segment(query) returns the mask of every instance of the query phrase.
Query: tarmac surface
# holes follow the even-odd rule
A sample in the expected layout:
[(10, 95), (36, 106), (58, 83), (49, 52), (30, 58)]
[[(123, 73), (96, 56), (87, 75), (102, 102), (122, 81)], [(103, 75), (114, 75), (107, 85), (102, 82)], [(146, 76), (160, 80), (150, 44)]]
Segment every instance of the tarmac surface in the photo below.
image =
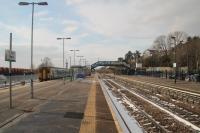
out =
[[(49, 86), (42, 90), (38, 88), (38, 93), (35, 93), (35, 99), (31, 100), (27, 100), (24, 102), (27, 106), (23, 108), (23, 103), (15, 105), (14, 109), (8, 113), (7, 118), (9, 118), (11, 112), (13, 111), (15, 115), (20, 113), (22, 114), (11, 122), (2, 127), (0, 130), (1, 133), (62, 133), (67, 132), (72, 133), (79, 132), (81, 121), (81, 114), (83, 115), (88, 96), (88, 93), (90, 89), (92, 83), (89, 79), (88, 82), (83, 82), (82, 80), (71, 82), (67, 82), (64, 86), (63, 81), (53, 81), (49, 82)], [(20, 96), (14, 100), (20, 102)], [(30, 106), (35, 108), (31, 110)], [(25, 99), (26, 95), (22, 98)], [(36, 105), (34, 107), (34, 101)], [(1, 113), (1, 116), (5, 115)], [(21, 109), (24, 108), (24, 111)]]
[[(109, 107), (102, 92), (102, 90), (98, 83), (93, 76), (89, 78), (76, 80), (72, 82), (68, 81), (64, 84), (63, 80), (57, 80), (44, 82), (35, 84), (34, 89), (35, 94), (34, 99), (30, 99), (30, 86), (18, 87), (13, 88), (13, 109), (9, 109), (9, 103), (8, 90), (0, 90), (0, 133), (76, 133), (80, 132), (87, 133), (114, 133), (118, 132)], [(81, 129), (86, 129), (85, 132)]]

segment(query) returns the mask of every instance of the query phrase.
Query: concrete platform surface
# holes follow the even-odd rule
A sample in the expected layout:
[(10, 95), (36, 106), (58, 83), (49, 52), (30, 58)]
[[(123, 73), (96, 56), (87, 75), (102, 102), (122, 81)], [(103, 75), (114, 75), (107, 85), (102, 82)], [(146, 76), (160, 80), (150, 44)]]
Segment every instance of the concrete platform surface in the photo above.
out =
[[(45, 88), (40, 94), (38, 93), (35, 94), (35, 99), (31, 100), (26, 100), (26, 104), (24, 111), (20, 110), (23, 108), (23, 104), (17, 104), (13, 110), (18, 110), (21, 114), (12, 121), (6, 124), (0, 128), (0, 133), (72, 133), (79, 132), (81, 122), (85, 108), (88, 96), (88, 94), (92, 84), (92, 79), (88, 79), (84, 80), (79, 80), (71, 82), (68, 82), (64, 85), (62, 81), (57, 81), (61, 83), (56, 85), (53, 87)], [(39, 102), (34, 107), (34, 109), (28, 111), (31, 107), (27, 108), (29, 101), (31, 106), (34, 100)], [(45, 95), (39, 95), (43, 93)]]

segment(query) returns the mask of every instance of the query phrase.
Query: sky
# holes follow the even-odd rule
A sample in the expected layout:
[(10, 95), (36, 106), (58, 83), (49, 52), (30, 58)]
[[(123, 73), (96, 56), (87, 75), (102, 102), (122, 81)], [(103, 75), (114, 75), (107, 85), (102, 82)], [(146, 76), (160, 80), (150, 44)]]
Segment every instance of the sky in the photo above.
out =
[[(185, 31), (189, 36), (200, 35), (200, 0), (120, 0), (45, 0), (48, 2), (48, 6), (43, 6), (35, 5), (34, 26), (33, 62), (35, 67), (39, 65), (44, 57), (49, 57), (54, 65), (57, 67), (62, 67), (63, 47), (62, 41), (55, 38), (60, 37), (71, 37), (71, 40), (65, 40), (65, 60), (69, 60), (71, 55), (73, 66), (73, 53), (68, 50), (74, 49), (81, 50), (75, 54), (78, 56), (84, 56), (88, 62), (89, 65), (99, 60), (117, 60), (118, 57), (123, 57), (129, 50), (133, 52), (137, 50), (142, 52), (150, 47), (157, 36), (161, 35), (165, 35), (175, 31)], [(13, 50), (16, 51), (16, 62), (13, 63), (13, 67), (30, 68), (31, 34), (31, 5), (27, 6), (19, 6), (18, 4), (21, 0), (0, 0), (0, 66), (8, 67), (8, 62), (5, 61), (5, 49), (9, 49), (9, 34), (13, 33)], [(38, 0), (23, 0), (27, 2), (42, 2)], [(76, 58), (76, 64), (79, 64), (79, 58)]]

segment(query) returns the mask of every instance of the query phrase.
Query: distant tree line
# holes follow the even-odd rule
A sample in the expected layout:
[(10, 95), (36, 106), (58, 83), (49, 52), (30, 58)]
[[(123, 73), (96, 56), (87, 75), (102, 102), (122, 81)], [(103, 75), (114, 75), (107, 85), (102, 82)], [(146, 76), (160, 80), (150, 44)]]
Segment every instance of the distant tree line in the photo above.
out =
[(142, 54), (137, 50), (134, 52), (129, 51), (126, 53), (124, 58), (121, 57), (117, 59), (120, 61), (124, 61), (129, 64), (133, 67), (135, 67), (136, 62), (138, 63), (142, 63), (144, 68), (145, 67), (172, 67), (174, 62), (175, 62), (175, 57), (176, 55), (176, 59), (177, 67), (184, 67), (188, 69), (188, 71), (196, 71), (200, 70), (200, 37), (198, 36), (194, 36), (192, 37), (187, 35), (187, 33), (179, 31), (175, 31), (177, 32), (170, 33), (167, 35), (161, 35), (156, 38), (153, 43), (152, 46), (148, 49)]

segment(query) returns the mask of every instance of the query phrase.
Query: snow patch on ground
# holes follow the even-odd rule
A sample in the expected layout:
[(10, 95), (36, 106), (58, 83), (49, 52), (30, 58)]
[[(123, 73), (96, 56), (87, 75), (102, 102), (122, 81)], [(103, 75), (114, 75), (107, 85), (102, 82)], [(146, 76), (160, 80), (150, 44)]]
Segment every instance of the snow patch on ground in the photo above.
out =
[[(167, 113), (171, 116), (175, 118), (177, 120), (185, 124), (186, 125), (190, 126), (194, 129), (198, 131), (200, 131), (200, 128), (186, 120), (182, 118), (181, 118), (178, 116), (165, 109), (154, 103), (141, 96), (134, 92), (129, 89), (128, 89), (125, 87), (124, 87), (112, 80), (110, 80), (121, 87), (126, 90), (135, 95), (139, 97), (145, 101), (146, 101), (154, 106)], [(171, 106), (173, 106), (172, 104)]]
[[(144, 131), (143, 129), (134, 118), (129, 115), (129, 113), (123, 104), (124, 101), (121, 99), (115, 97), (109, 89), (109, 87), (105, 85), (105, 84), (102, 80), (98, 80), (100, 81), (100, 84), (104, 92), (104, 94), (106, 94), (107, 91), (107, 96), (105, 95), (105, 96), (110, 99), (108, 100), (113, 101), (109, 103), (113, 103), (112, 102), (116, 105), (115, 106), (111, 104), (113, 106), (111, 106), (114, 111), (116, 115), (120, 125), (124, 133), (127, 133), (131, 131), (131, 133), (143, 133)], [(130, 131), (127, 130), (126, 126), (123, 121), (121, 117), (123, 117), (123, 118), (127, 125)], [(130, 102), (129, 102), (131, 107), (132, 106), (133, 107)], [(117, 110), (115, 108), (116, 106)], [(126, 101), (127, 102), (128, 104), (128, 101)], [(119, 112), (116, 111), (118, 110)]]
[(138, 111), (138, 109), (134, 106), (136, 105), (134, 105), (128, 100), (124, 98), (121, 100), (128, 105), (130, 105), (128, 106), (134, 110), (134, 111)]

